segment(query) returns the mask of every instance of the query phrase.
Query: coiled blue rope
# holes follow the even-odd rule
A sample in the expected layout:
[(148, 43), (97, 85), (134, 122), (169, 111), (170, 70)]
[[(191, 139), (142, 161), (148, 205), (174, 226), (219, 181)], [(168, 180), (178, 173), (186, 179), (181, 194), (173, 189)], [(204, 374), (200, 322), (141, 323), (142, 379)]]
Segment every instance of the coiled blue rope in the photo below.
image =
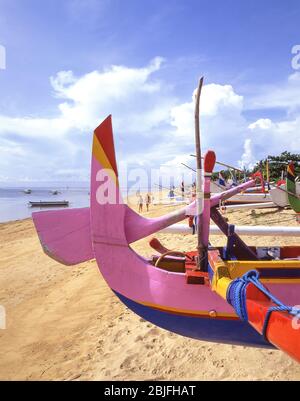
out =
[(269, 322), (271, 315), (274, 311), (287, 312), (294, 315), (300, 315), (300, 309), (293, 308), (289, 306), (284, 305), (281, 301), (268, 291), (259, 280), (259, 273), (255, 270), (251, 270), (239, 279), (235, 279), (230, 285), (227, 291), (227, 302), (231, 304), (235, 310), (240, 319), (244, 321), (248, 321), (248, 317), (246, 305), (246, 290), (249, 283), (252, 283), (274, 303), (278, 306), (270, 307), (266, 315), (263, 327), (263, 331), (262, 334), (267, 341), (267, 331)]
[(251, 277), (258, 278), (259, 276), (258, 272), (254, 270), (251, 270), (244, 275), (240, 278), (234, 280), (230, 285), (227, 291), (227, 302), (231, 304), (234, 308), (237, 314), (241, 320), (248, 321), (248, 318), (246, 306), (246, 290), (247, 286), (250, 282)]

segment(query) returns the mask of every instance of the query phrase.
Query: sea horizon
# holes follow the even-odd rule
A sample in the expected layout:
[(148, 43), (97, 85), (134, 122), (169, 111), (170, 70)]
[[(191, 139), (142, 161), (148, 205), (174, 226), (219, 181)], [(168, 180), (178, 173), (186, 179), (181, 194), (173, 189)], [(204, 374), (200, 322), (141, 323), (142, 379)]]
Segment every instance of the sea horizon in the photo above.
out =
[[(31, 185), (10, 184), (5, 187), (0, 185), (0, 223), (22, 220), (22, 219), (31, 218), (33, 212), (69, 208), (75, 208), (88, 207), (90, 202), (90, 186), (88, 182), (80, 183), (55, 183), (58, 185), (49, 185), (49, 182), (39, 186)], [(31, 207), (28, 203), (32, 201), (38, 202), (41, 201), (69, 201), (69, 206), (61, 207)], [(121, 187), (122, 196), (134, 195), (138, 191), (134, 188)], [(142, 187), (138, 190), (142, 193), (146, 193), (150, 190), (146, 187)], [(158, 192), (159, 187), (152, 189), (152, 192)], [(26, 190), (31, 190), (31, 193), (25, 193)], [(52, 191), (58, 191), (58, 194), (53, 194)]]

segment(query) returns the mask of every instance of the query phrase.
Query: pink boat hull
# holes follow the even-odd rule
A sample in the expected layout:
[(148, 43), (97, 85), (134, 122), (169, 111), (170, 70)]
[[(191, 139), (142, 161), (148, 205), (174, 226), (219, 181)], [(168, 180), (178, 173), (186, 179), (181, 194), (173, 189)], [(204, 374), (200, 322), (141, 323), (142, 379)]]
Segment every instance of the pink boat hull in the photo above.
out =
[[(192, 285), (186, 284), (185, 274), (169, 272), (155, 267), (133, 251), (129, 246), (126, 230), (126, 206), (120, 202), (119, 204), (99, 204), (97, 197), (97, 192), (102, 183), (97, 180), (98, 173), (104, 168), (101, 162), (101, 157), (94, 150), (92, 158), (91, 191), (91, 222), (92, 238), (94, 253), (100, 270), (108, 285), (128, 307), (138, 314), (157, 325), (185, 336), (205, 340), (267, 347), (271, 346), (246, 323), (240, 321), (231, 306), (224, 301), (207, 286)], [(275, 285), (270, 289), (285, 302), (294, 303), (300, 286), (290, 285), (287, 293), (286, 286)], [(111, 136), (112, 142), (112, 134), (106, 123), (95, 130), (94, 143), (94, 149), (97, 148), (97, 143), (102, 141), (102, 135)], [(111, 186), (116, 192), (116, 198), (120, 199), (118, 180), (108, 177)], [(114, 174), (117, 178), (117, 170)]]
[[(129, 244), (171, 224), (179, 222), (192, 212), (193, 205), (171, 214), (157, 219), (146, 219), (138, 215), (122, 202), (118, 182), (111, 122), (110, 116), (95, 131), (93, 149), (91, 179), (91, 201), (90, 208), (36, 213), (32, 215), (44, 250), (50, 256), (65, 264), (75, 264), (95, 257), (101, 272), (108, 285), (125, 305), (144, 318), (161, 327), (179, 334), (196, 339), (252, 346), (271, 347), (249, 324), (239, 320), (232, 307), (207, 286), (186, 284), (185, 274), (166, 271), (155, 267), (131, 249)], [(270, 290), (285, 303), (292, 305), (297, 304), (299, 285), (295, 284), (275, 284), (269, 286)], [(99, 202), (99, 193), (104, 184), (113, 190), (118, 201), (114, 204)], [(222, 197), (221, 193), (209, 203), (215, 207)], [(109, 173), (105, 182), (99, 178), (104, 170), (108, 170)], [(254, 182), (244, 183), (244, 189), (251, 186)], [(233, 189), (228, 196), (237, 190)]]

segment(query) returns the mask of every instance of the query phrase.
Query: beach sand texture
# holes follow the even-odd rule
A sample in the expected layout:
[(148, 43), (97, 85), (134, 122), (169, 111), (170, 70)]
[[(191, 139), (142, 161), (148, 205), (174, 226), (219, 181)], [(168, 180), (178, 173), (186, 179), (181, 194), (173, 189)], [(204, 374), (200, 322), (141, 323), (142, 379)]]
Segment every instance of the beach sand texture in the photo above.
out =
[[(0, 330), (0, 379), (43, 380), (189, 380), (234, 380), (238, 379), (253, 380), (300, 380), (300, 366), (280, 351), (257, 349), (197, 341), (181, 337), (158, 328), (140, 318), (121, 304), (108, 287), (99, 272), (95, 260), (72, 267), (63, 266), (46, 256), (42, 250), (31, 219), (0, 224), (0, 304), (6, 308), (7, 318), (7, 330)], [(282, 225), (297, 225), (292, 211), (257, 210), (254, 217), (250, 210), (227, 213), (228, 220), (237, 224)], [(170, 249), (188, 250), (195, 247), (196, 238), (190, 235), (177, 235), (157, 234), (158, 238)], [(300, 243), (296, 238), (269, 237), (262, 238), (245, 238), (250, 244), (279, 245)], [(148, 244), (148, 238), (133, 244), (134, 249), (145, 256), (153, 253)], [(173, 208), (159, 206), (152, 206), (148, 216), (163, 214)], [(212, 244), (225, 243), (222, 237), (212, 237)]]

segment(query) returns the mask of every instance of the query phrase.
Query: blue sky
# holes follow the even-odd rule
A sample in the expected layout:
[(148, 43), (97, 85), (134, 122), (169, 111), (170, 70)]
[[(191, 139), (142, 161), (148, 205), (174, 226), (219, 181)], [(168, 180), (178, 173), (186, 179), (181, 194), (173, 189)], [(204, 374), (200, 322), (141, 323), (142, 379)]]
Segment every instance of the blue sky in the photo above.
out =
[(296, 0), (266, 0), (262, 1), (214, 0), (143, 0), (49, 0), (42, 2), (34, 0), (0, 0), (0, 44), (6, 47), (6, 69), (0, 71), (0, 182), (88, 180), (92, 129), (109, 113), (113, 114), (118, 160), (133, 166), (173, 168), (183, 162), (191, 165), (194, 161), (187, 156), (193, 151), (193, 108), (192, 97), (199, 75), (206, 75), (203, 97), (202, 131), (204, 148), (214, 148), (219, 159), (234, 164), (250, 166), (258, 159), (286, 150), (299, 152), (300, 104), (300, 71), (292, 68), (292, 48), (300, 43), (300, 3)]

